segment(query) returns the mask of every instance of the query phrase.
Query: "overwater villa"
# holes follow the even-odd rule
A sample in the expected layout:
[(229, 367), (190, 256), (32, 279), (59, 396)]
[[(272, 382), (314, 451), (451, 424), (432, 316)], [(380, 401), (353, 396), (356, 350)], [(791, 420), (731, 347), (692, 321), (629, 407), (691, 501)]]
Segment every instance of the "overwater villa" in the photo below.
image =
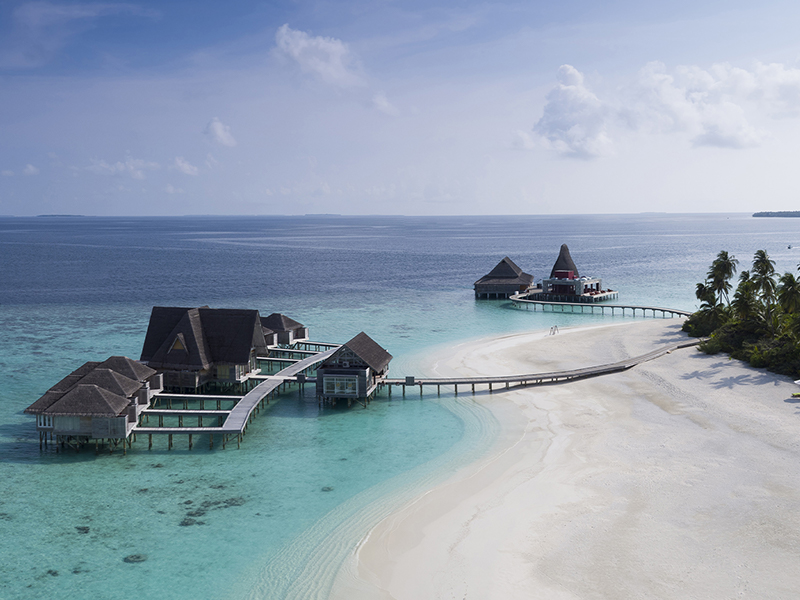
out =
[(162, 390), (162, 376), (153, 369), (124, 356), (113, 356), (102, 362), (87, 362), (50, 388), (44, 395), (25, 410), (26, 414), (36, 415), (36, 426), (41, 446), (51, 440), (77, 445), (93, 440), (108, 440), (116, 444), (127, 439), (136, 425), (140, 413), (149, 406), (151, 398)]
[(474, 283), (475, 297), (479, 299), (492, 299), (507, 298), (515, 294), (528, 291), (533, 284), (534, 276), (524, 272), (509, 257), (505, 257), (487, 274)]
[(532, 293), (527, 297), (532, 300), (540, 300), (560, 302), (586, 302), (590, 303), (617, 298), (618, 292), (608, 289), (602, 289), (602, 281), (599, 277), (581, 276), (571, 256), (567, 244), (562, 244), (558, 257), (551, 271), (549, 278), (543, 279), (540, 292)]
[(272, 346), (280, 344), (286, 345), (290, 345), (298, 341), (303, 341), (308, 339), (308, 328), (302, 324), (291, 318), (279, 313), (273, 313), (266, 317), (261, 317), (261, 326), (268, 346)]
[(366, 404), (388, 373), (388, 367), (393, 355), (389, 353), (365, 333), (361, 332), (336, 350), (333, 354), (317, 367), (316, 374), (317, 395), (321, 403), (329, 402), (335, 405), (337, 400), (347, 400), (349, 407), (354, 400)]
[(241, 392), (246, 391), (255, 385), (251, 377), (260, 373), (257, 356), (267, 356), (267, 344), (262, 327), (262, 321), (257, 310), (233, 309), (213, 309), (206, 306), (197, 308), (165, 307), (153, 307), (141, 355), (141, 361), (151, 368), (163, 373), (165, 391), (179, 393), (199, 393), (212, 391)]

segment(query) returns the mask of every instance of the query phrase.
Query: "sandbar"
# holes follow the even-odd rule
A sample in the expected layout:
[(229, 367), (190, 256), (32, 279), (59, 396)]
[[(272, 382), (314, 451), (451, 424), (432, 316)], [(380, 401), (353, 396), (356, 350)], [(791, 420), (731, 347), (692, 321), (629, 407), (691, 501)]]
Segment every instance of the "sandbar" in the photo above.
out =
[[(719, 355), (709, 356), (687, 347), (623, 372), (566, 383), (477, 393), (472, 400), (489, 408), (503, 427), (490, 451), (392, 513), (367, 533), (337, 577), (330, 597), (350, 599), (464, 599), (781, 598), (800, 598), (800, 404), (790, 396), (800, 389), (788, 379)], [(649, 319), (608, 326), (506, 335), (465, 343), (430, 358), (430, 375), (494, 375), (553, 371), (615, 362), (684, 338), (679, 319)]]

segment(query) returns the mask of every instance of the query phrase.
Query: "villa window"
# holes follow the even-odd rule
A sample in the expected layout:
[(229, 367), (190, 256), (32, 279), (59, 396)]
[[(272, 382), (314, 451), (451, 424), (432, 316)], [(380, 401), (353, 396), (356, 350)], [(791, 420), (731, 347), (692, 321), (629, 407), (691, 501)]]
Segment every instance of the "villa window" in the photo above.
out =
[(326, 376), (324, 379), (324, 394), (327, 396), (358, 396), (358, 390), (357, 377), (333, 376)]

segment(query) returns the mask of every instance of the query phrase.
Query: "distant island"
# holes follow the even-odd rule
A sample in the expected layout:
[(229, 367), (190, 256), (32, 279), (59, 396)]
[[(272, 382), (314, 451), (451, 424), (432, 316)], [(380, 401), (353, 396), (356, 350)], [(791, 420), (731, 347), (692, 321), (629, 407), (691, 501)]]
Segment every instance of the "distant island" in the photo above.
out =
[(85, 215), (71, 214), (42, 214), (40, 215), (36, 215), (36, 218), (66, 218), (85, 217)]
[(800, 211), (760, 211), (762, 212), (757, 212), (752, 215), (754, 217), (800, 217)]

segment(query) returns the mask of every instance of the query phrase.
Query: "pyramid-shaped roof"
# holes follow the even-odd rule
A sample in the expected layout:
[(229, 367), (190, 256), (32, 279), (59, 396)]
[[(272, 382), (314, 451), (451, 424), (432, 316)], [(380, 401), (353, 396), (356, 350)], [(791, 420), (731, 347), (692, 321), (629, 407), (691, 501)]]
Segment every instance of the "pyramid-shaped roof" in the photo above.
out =
[(101, 368), (107, 368), (128, 378), (142, 382), (146, 381), (157, 372), (142, 363), (124, 356), (112, 356), (107, 359), (98, 365)]
[(285, 315), (278, 313), (273, 313), (268, 316), (261, 318), (261, 326), (275, 332), (282, 332), (294, 330), (304, 327), (304, 325)]
[[(136, 394), (145, 380), (157, 372), (127, 357), (115, 356), (101, 362), (90, 361), (78, 368), (49, 389), (45, 394), (23, 411), (29, 414), (65, 414), (82, 415), (99, 414), (94, 404), (100, 396), (90, 388), (97, 388), (116, 397), (110, 406), (119, 413), (130, 402), (130, 398)], [(137, 374), (138, 379), (129, 378), (126, 373)], [(101, 394), (104, 403), (111, 397)], [(70, 394), (68, 403), (60, 402)], [(57, 403), (59, 407), (55, 413), (51, 410)], [(88, 404), (88, 408), (79, 404), (85, 400)], [(124, 400), (124, 407), (117, 409), (122, 403), (118, 398)], [(76, 412), (68, 412), (74, 408)], [(81, 393), (72, 394), (77, 390)], [(106, 411), (103, 415), (108, 416)]]
[(559, 255), (551, 271), (550, 277), (553, 278), (556, 271), (574, 271), (575, 278), (579, 276), (577, 268), (571, 256), (567, 245), (562, 243), (560, 250)]
[(506, 256), (494, 267), (487, 276), (493, 278), (515, 278), (523, 273), (522, 269), (515, 264), (510, 258)]
[(491, 271), (476, 282), (475, 285), (530, 285), (533, 281), (533, 276), (525, 272), (508, 257), (504, 257)]
[(114, 417), (122, 413), (129, 404), (129, 399), (92, 384), (78, 384), (68, 392), (64, 394), (54, 403), (43, 412), (48, 415), (89, 416)]

